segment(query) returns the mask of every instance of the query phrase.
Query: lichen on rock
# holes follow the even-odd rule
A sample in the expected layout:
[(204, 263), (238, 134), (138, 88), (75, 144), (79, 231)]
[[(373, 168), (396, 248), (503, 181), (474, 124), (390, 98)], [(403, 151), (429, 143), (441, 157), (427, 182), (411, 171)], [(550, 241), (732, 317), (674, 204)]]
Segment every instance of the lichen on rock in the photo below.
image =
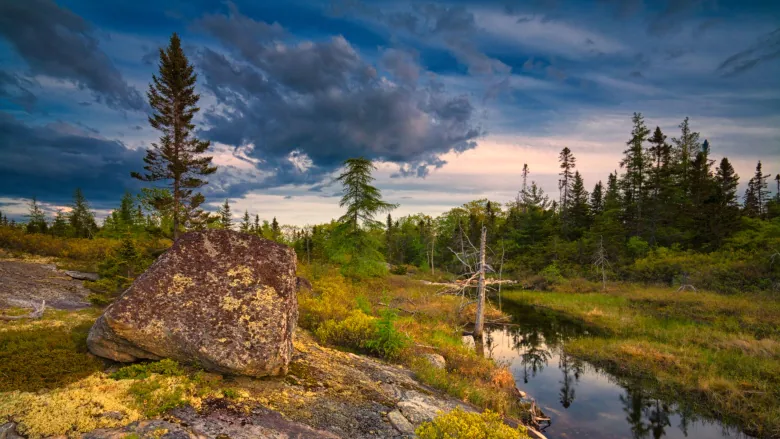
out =
[(124, 362), (146, 359), (172, 358), (185, 363), (196, 363), (208, 370), (222, 373), (261, 376), (285, 373), (293, 351), (292, 339), (298, 315), (296, 293), (296, 256), (291, 248), (259, 237), (227, 230), (210, 230), (186, 233), (143, 274), (139, 276), (127, 291), (108, 307), (92, 328), (88, 341), (89, 349), (96, 355)]

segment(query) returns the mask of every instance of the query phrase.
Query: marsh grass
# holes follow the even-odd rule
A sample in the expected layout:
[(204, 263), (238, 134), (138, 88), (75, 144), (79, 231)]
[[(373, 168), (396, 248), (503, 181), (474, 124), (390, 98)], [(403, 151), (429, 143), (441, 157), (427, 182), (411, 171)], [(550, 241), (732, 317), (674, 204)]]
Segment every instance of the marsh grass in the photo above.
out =
[(745, 431), (768, 437), (780, 437), (780, 310), (780, 302), (769, 297), (756, 295), (725, 295), (708, 292), (680, 292), (667, 288), (632, 285), (614, 285), (609, 293), (570, 294), (558, 292), (513, 292), (506, 295), (508, 299), (554, 310), (576, 319), (596, 330), (597, 334), (572, 340), (565, 345), (568, 353), (589, 361), (620, 376), (643, 379), (659, 396), (695, 406), (698, 411), (741, 426)]

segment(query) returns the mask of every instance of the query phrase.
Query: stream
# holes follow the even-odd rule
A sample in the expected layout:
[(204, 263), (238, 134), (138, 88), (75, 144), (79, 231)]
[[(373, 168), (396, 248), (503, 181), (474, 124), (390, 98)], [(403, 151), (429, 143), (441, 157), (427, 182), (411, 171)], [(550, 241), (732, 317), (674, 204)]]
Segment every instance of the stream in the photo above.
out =
[[(504, 303), (504, 310), (513, 315), (515, 325), (486, 328), (484, 344), (485, 355), (508, 365), (515, 378), (517, 387), (527, 393), (527, 399), (535, 402), (553, 422), (542, 432), (550, 439), (596, 438), (600, 439), (619, 438), (651, 439), (670, 438), (712, 439), (717, 438), (750, 438), (732, 427), (728, 427), (715, 420), (705, 418), (676, 404), (652, 398), (640, 388), (632, 388), (629, 384), (589, 363), (566, 355), (563, 348), (572, 337), (589, 335), (587, 329), (552, 312), (539, 310), (532, 307)], [(473, 345), (473, 338), (467, 337), (463, 340)]]

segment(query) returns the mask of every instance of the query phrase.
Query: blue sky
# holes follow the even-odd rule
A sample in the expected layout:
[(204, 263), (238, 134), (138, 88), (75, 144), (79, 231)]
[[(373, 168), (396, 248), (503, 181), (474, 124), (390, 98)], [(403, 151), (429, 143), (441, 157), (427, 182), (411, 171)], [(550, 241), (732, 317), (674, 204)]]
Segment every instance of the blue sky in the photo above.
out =
[(66, 205), (74, 188), (81, 187), (100, 215), (116, 205), (123, 191), (141, 187), (128, 174), (141, 168), (143, 152), (158, 137), (147, 123), (146, 89), (156, 66), (157, 48), (165, 45), (172, 32), (178, 32), (199, 76), (202, 110), (197, 119), (200, 137), (212, 140), (214, 160), (221, 168), (204, 191), (212, 209), (228, 196), (239, 214), (245, 210), (298, 226), (339, 216), (333, 176), (344, 159), (362, 154), (378, 161), (377, 182), (388, 200), (402, 204), (397, 214), (423, 211), (434, 215), (471, 199), (485, 197), (505, 203), (518, 191), (523, 162), (546, 191), (556, 193), (557, 154), (565, 145), (572, 149), (589, 188), (616, 168), (630, 133), (632, 112), (642, 112), (651, 128), (659, 125), (670, 138), (678, 135), (677, 125), (688, 115), (693, 128), (710, 141), (714, 158), (728, 156), (746, 184), (758, 159), (772, 175), (780, 172), (780, 4), (772, 1), (678, 0), (367, 2), (357, 0), (260, 2), (160, 1), (0, 0), (0, 210), (20, 218), (27, 199), (35, 195), (51, 211)]

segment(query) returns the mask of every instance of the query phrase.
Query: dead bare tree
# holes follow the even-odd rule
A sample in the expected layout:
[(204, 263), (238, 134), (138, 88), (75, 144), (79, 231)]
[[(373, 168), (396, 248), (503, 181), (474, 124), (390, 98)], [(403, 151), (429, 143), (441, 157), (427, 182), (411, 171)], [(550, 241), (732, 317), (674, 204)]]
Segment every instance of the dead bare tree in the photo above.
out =
[(607, 257), (606, 251), (603, 244), (603, 236), (600, 236), (600, 240), (597, 248), (593, 258), (593, 265), (601, 272), (602, 280), (603, 290), (606, 290), (606, 269), (611, 267)]
[(695, 292), (697, 291), (695, 287), (691, 284), (689, 282), (689, 275), (686, 271), (682, 276), (681, 285), (678, 289), (677, 292), (681, 292), (687, 290), (685, 289), (690, 289), (694, 291)]
[(477, 307), (475, 320), (474, 337), (482, 337), (483, 333), (484, 321), (485, 295), (485, 260), (486, 242), (487, 228), (483, 224), (481, 232), (478, 273), (478, 286)]
[(0, 315), (0, 320), (5, 321), (10, 321), (24, 319), (37, 319), (42, 317), (45, 310), (45, 299), (40, 306), (32, 303), (33, 311), (26, 315), (14, 316)]

